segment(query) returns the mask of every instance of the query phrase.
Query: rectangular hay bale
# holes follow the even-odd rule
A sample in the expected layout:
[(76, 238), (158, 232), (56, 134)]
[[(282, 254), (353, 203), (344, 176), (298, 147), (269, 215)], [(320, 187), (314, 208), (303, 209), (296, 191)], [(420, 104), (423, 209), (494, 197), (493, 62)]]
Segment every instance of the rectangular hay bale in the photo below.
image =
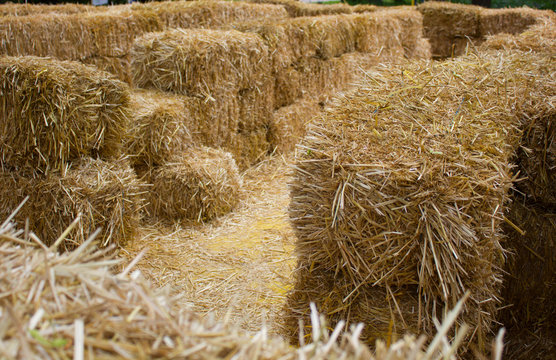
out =
[(110, 244), (122, 245), (132, 239), (139, 224), (139, 213), (142, 203), (144, 189), (137, 179), (134, 172), (126, 161), (106, 162), (83, 157), (63, 173), (56, 171), (45, 176), (29, 177), (16, 172), (3, 169), (0, 173), (0, 196), (1, 202), (0, 217), (7, 218), (28, 195), (30, 197), (15, 217), (17, 224), (23, 228), (28, 220), (30, 229), (47, 245), (53, 244), (61, 233), (80, 215), (80, 220), (76, 227), (71, 231), (59, 248), (64, 249), (73, 249), (85, 241), (98, 228), (102, 228), (99, 237), (101, 247)]
[(47, 58), (27, 57), (0, 57), (0, 111), (1, 125), (0, 142), (1, 164), (10, 168), (34, 172), (47, 172), (53, 169), (63, 169), (69, 161), (85, 156), (118, 157), (121, 152), (122, 139), (129, 125), (129, 109), (130, 93), (127, 85), (117, 80), (109, 74), (76, 62), (59, 61)]

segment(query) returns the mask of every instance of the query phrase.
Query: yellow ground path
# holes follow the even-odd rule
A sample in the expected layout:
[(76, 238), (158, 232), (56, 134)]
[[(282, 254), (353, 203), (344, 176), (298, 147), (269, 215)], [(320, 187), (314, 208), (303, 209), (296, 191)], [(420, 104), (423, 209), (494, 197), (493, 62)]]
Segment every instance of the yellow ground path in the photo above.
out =
[(286, 291), (292, 286), (291, 274), (295, 266), (294, 245), (294, 235), (287, 216), (287, 208), (289, 200), (287, 185), (290, 178), (290, 171), (284, 159), (276, 157), (248, 170), (245, 174), (240, 206), (232, 214), (208, 224), (192, 226), (175, 224), (149, 224), (140, 229), (140, 237), (125, 247), (123, 253), (130, 261), (145, 248), (145, 255), (137, 266), (142, 272), (160, 286), (170, 285), (183, 296), (183, 306), (190, 306), (199, 313), (211, 312), (219, 318), (238, 324), (246, 330), (258, 330), (264, 322), (272, 329), (276, 329), (276, 318), (285, 300)]

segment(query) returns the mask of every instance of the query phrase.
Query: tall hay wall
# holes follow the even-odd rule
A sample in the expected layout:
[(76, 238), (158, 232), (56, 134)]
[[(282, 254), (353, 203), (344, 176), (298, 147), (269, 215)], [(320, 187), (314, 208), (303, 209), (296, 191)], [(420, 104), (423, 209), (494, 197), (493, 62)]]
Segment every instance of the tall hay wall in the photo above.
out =
[[(291, 151), (295, 142), (304, 134), (304, 124), (308, 119), (304, 117), (281, 116), (288, 110), (280, 111), (283, 107), (297, 107), (296, 113), (311, 101), (315, 104), (325, 103), (332, 94), (348, 87), (351, 82), (363, 74), (363, 70), (382, 62), (398, 62), (405, 58), (426, 58), (430, 56), (427, 41), (422, 38), (422, 17), (418, 12), (410, 10), (394, 10), (375, 13), (292, 18), (271, 23), (253, 23), (239, 24), (233, 27), (245, 32), (255, 33), (263, 38), (271, 56), (271, 68), (274, 81), (274, 97), (273, 101), (276, 117), (271, 124), (271, 146), (285, 151)], [(295, 135), (295, 139), (287, 139), (279, 134)]]
[(28, 200), (14, 219), (21, 227), (28, 222), (40, 238), (49, 245), (57, 241), (52, 236), (70, 225), (75, 218), (80, 217), (80, 221), (68, 234), (59, 248), (71, 249), (84, 242), (89, 234), (101, 226), (100, 245), (122, 244), (130, 238), (138, 225), (143, 190), (128, 162), (122, 159), (122, 143), (130, 123), (130, 94), (127, 85), (115, 79), (111, 75), (80, 63), (33, 57), (0, 57), (0, 116), (2, 127), (0, 138), (2, 153), (0, 177), (1, 216), (7, 218), (28, 196)]
[(502, 33), (518, 34), (545, 18), (555, 16), (551, 11), (540, 11), (527, 8), (515, 9), (485, 9), (481, 7), (443, 2), (430, 1), (418, 6), (418, 10), (423, 14), (424, 36), (430, 40), (432, 49), (432, 56), (442, 58), (462, 55), (468, 46), (478, 46), (485, 40), (486, 36)]
[(356, 90), (347, 93), (321, 118), (315, 120), (298, 149), (291, 192), (290, 218), (298, 236), (296, 251), (299, 261), (296, 283), (285, 308), (286, 328), (289, 333), (295, 333), (299, 319), (307, 319), (306, 305), (312, 300), (333, 322), (344, 319), (369, 323), (362, 335), (371, 345), (377, 338), (388, 339), (412, 330), (429, 334), (435, 329), (432, 320), (469, 290), (470, 298), (464, 309), (463, 321), (471, 327), (470, 346), (485, 350), (496, 325), (497, 313), (501, 298), (504, 258), (502, 225), (512, 183), (512, 158), (521, 141), (522, 128), (528, 119), (525, 115), (539, 107), (547, 97), (554, 96), (554, 88), (545, 77), (551, 66), (550, 55), (519, 53), (487, 53), (440, 63), (418, 62), (369, 71), (369, 80)]

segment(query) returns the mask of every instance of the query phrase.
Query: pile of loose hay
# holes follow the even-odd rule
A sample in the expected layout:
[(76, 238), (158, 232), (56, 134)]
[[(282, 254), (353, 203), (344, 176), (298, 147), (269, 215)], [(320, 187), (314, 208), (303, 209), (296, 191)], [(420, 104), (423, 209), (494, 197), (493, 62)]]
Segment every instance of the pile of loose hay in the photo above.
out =
[(144, 188), (138, 181), (134, 172), (126, 161), (115, 161), (110, 163), (89, 158), (83, 158), (75, 163), (63, 173), (53, 172), (47, 175), (34, 178), (25, 176), (15, 171), (1, 170), (0, 175), (0, 198), (2, 202), (0, 209), (0, 216), (7, 218), (27, 196), (29, 198), (15, 218), (18, 224), (22, 227), (28, 223), (31, 230), (49, 246), (57, 240), (56, 234), (70, 225), (74, 219), (80, 216), (80, 221), (66, 237), (59, 247), (65, 249), (72, 249), (85, 241), (90, 233), (101, 227), (100, 238), (102, 247), (111, 244), (123, 244), (132, 237), (139, 224), (139, 213), (142, 203)]
[[(299, 148), (289, 214), (298, 234), (297, 252), (300, 259), (298, 283), (291, 297), (298, 297), (309, 289), (303, 284), (323, 276), (336, 284), (334, 291), (319, 292), (310, 299), (336, 318), (366, 316), (356, 309), (386, 308), (381, 337), (388, 337), (394, 323), (399, 332), (410, 329), (431, 333), (434, 329), (432, 317), (446, 307), (451, 307), (467, 290), (471, 294), (462, 318), (472, 327), (471, 340), (482, 350), (493, 327), (500, 293), (504, 252), (500, 243), (504, 209), (512, 183), (511, 158), (520, 141), (522, 121), (555, 91), (544, 78), (551, 67), (550, 56), (521, 53), (493, 53), (467, 57), (443, 63), (420, 62), (370, 71), (364, 85), (340, 98), (335, 106), (313, 125)], [(415, 300), (410, 311), (403, 308), (407, 303), (406, 298)], [(369, 329), (365, 336), (372, 341), (378, 334)], [(303, 308), (294, 309), (294, 318), (303, 313)], [(373, 299), (381, 299), (382, 304), (373, 305)]]
[(0, 228), (0, 293), (10, 295), (0, 297), (0, 352), (4, 357), (33, 359), (84, 358), (188, 358), (192, 356), (201, 359), (239, 358), (258, 359), (341, 359), (352, 360), (367, 359), (376, 360), (387, 359), (400, 360), (412, 357), (418, 360), (447, 358), (457, 350), (458, 342), (450, 342), (446, 336), (461, 308), (461, 303), (451, 312), (428, 348), (423, 347), (423, 339), (409, 336), (389, 346), (379, 342), (374, 356), (358, 339), (362, 324), (342, 334), (343, 322), (330, 332), (322, 318), (312, 309), (313, 343), (294, 349), (278, 338), (269, 336), (264, 328), (256, 334), (246, 334), (229, 325), (215, 322), (208, 317), (201, 318), (187, 309), (178, 310), (176, 306), (177, 299), (166, 289), (156, 289), (136, 271), (131, 271), (138, 258), (117, 274), (113, 271), (121, 262), (92, 246), (93, 237), (72, 252), (60, 254), (53, 248), (46, 248), (39, 240), (29, 241), (27, 232), (17, 231), (6, 221)]
[(187, 149), (181, 156), (177, 156), (166, 164), (156, 167), (147, 176), (148, 181), (153, 184), (149, 192), (149, 212), (159, 217), (175, 220), (189, 219), (199, 222), (207, 221), (230, 212), (237, 204), (239, 200), (238, 194), (242, 183), (236, 163), (230, 154), (223, 151), (204, 147)]
[(108, 74), (76, 62), (61, 62), (50, 59), (31, 57), (0, 57), (0, 81), (1, 95), (0, 114), (2, 121), (0, 139), (1, 165), (7, 168), (36, 173), (46, 173), (52, 169), (63, 170), (69, 161), (85, 156), (99, 156), (103, 158), (118, 157), (121, 152), (122, 137), (126, 132), (130, 121), (128, 111), (130, 95), (128, 87)]
[(255, 19), (259, 19), (267, 21), (275, 19), (288, 17), (286, 10), (281, 6), (248, 3), (242, 2), (203, 0), (198, 1), (177, 1), (151, 2), (139, 5), (135, 3), (131, 9), (147, 9), (155, 12), (166, 28), (217, 28), (234, 22), (251, 21)]

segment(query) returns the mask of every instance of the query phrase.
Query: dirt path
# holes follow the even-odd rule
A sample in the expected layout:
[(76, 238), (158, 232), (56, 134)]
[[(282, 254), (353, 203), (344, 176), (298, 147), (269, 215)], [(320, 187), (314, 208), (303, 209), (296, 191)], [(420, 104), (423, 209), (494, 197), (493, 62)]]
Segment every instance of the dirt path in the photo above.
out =
[(288, 195), (287, 184), (290, 178), (290, 171), (284, 159), (276, 157), (248, 170), (245, 174), (240, 206), (231, 214), (212, 223), (193, 226), (173, 224), (149, 224), (140, 229), (140, 237), (124, 249), (123, 254), (129, 261), (144, 249), (146, 253), (138, 265), (139, 269), (154, 282), (161, 286), (170, 285), (183, 296), (183, 306), (190, 306), (199, 313), (213, 312), (218, 318), (238, 324), (246, 330), (258, 330), (264, 322), (272, 329), (276, 329), (276, 318), (285, 300), (285, 294), (291, 286), (291, 273), (295, 265), (293, 251), (295, 238), (287, 217)]

